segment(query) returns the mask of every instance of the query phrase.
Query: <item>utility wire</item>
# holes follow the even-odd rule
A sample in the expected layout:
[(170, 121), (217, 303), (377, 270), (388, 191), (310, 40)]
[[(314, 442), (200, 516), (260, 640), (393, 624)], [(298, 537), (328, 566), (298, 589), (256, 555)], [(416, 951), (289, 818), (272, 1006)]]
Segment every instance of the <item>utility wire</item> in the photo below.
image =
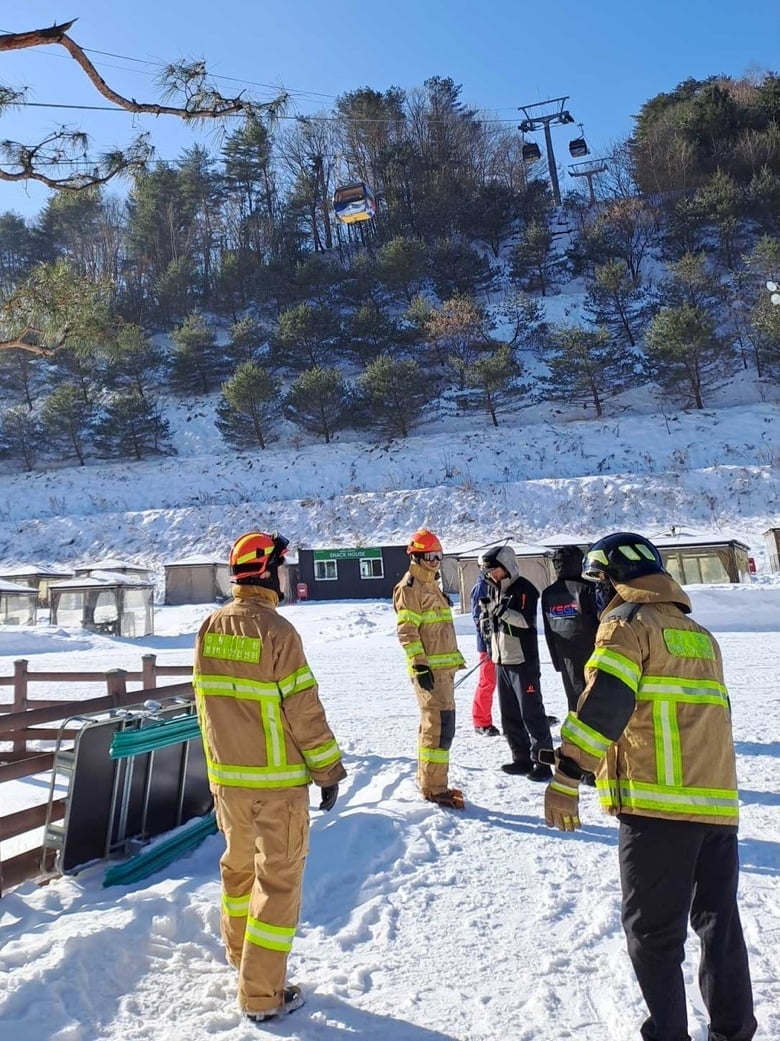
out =
[[(364, 124), (395, 125), (408, 125), (408, 121), (403, 119), (305, 115), (278, 115), (273, 118), (298, 121), (303, 123), (312, 122), (326, 122)], [(130, 114), (135, 118), (139, 116), (154, 114), (132, 112), (119, 106), (108, 106), (24, 101), (13, 102), (13, 107), (31, 107), (72, 110), (101, 111)], [(482, 119), (473, 119), (473, 123), (486, 124), (514, 124), (517, 120), (486, 118)], [(425, 125), (450, 125), (448, 120), (433, 120), (427, 119)], [(240, 118), (242, 113), (229, 113), (230, 118)]]

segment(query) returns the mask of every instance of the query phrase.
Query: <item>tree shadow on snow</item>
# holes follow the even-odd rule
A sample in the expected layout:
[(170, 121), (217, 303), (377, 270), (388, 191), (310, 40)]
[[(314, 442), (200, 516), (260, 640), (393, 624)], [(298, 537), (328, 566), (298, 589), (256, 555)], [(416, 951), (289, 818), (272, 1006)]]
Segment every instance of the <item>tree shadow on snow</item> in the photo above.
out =
[(735, 742), (735, 750), (738, 755), (748, 755), (763, 756), (780, 757), (780, 742), (775, 741), (766, 743), (754, 742)]
[(597, 842), (617, 846), (617, 828), (583, 822), (583, 828), (576, 832), (561, 832), (556, 829), (548, 828), (541, 816), (512, 815), (504, 813), (499, 813), (487, 808), (468, 803), (467, 807), (478, 817), (492, 825), (502, 827), (514, 832), (538, 836), (540, 833), (549, 837), (555, 837), (588, 842)]
[(773, 806), (780, 805), (780, 793), (775, 792), (746, 790), (740, 787), (739, 792), (740, 802), (745, 805), (762, 805)]
[(780, 843), (757, 839), (739, 839), (739, 858), (741, 871), (769, 875), (780, 875)]
[[(263, 1024), (263, 1030), (269, 1033), (289, 1036), (291, 1026), (294, 1020), (295, 1036), (302, 1041), (352, 1041), (356, 1038), (376, 1038), (385, 1041), (459, 1041), (455, 1036), (411, 1023), (404, 1019), (375, 1013), (354, 1006), (331, 995), (314, 994), (310, 995), (302, 1011), (295, 1014), (292, 1020), (269, 1021)], [(304, 1019), (298, 1018), (308, 1010), (310, 1018)]]

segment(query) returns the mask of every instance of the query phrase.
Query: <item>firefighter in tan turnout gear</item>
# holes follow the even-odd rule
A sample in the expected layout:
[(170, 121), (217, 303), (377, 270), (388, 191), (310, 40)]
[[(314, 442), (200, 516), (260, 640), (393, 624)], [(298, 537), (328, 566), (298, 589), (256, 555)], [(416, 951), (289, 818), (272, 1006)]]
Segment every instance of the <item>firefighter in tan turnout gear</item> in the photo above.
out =
[(461, 790), (447, 787), (450, 751), (455, 729), (454, 675), (457, 670), (465, 667), (465, 661), (457, 646), (450, 602), (438, 586), (437, 575), (443, 555), (441, 543), (436, 535), (427, 529), (420, 529), (411, 536), (407, 549), (411, 559), (409, 569), (394, 589), (393, 599), (397, 617), (397, 634), (405, 653), (420, 711), (417, 780), (424, 798), (440, 805), (460, 809), (464, 807)]
[(320, 809), (331, 810), (338, 794), (338, 782), (346, 776), (339, 749), (331, 731), (297, 631), (275, 609), (282, 598), (278, 573), (288, 542), (276, 533), (252, 532), (238, 538), (230, 551), (233, 600), (207, 617), (198, 634), (195, 648), (194, 681), (210, 785), (214, 796), (218, 823), (227, 844), (220, 862), (222, 889), (221, 931), (229, 963), (238, 969), (238, 1004), (250, 1019), (263, 1020), (292, 1011), (304, 1003), (300, 988), (286, 984), (286, 968), (300, 912), (302, 878), (308, 846), (309, 818), (308, 786), (312, 781), (321, 788)]
[(739, 801), (729, 699), (724, 681), (720, 647), (709, 632), (690, 618), (690, 598), (665, 571), (658, 549), (641, 535), (619, 532), (596, 541), (585, 557), (583, 575), (596, 581), (610, 580), (616, 594), (601, 613), (594, 651), (586, 665), (586, 688), (562, 727), (556, 769), (545, 798), (546, 823), (568, 832), (579, 828), (578, 786), (584, 772), (595, 772), (600, 801), (607, 812), (618, 817), (622, 912), (628, 952), (650, 1015), (640, 1028), (643, 1041), (686, 1041), (688, 1037), (683, 961), (688, 919), (701, 941), (699, 984), (710, 1019), (709, 1041), (750, 1041), (756, 1031), (747, 954), (737, 906), (738, 864), (737, 835)]

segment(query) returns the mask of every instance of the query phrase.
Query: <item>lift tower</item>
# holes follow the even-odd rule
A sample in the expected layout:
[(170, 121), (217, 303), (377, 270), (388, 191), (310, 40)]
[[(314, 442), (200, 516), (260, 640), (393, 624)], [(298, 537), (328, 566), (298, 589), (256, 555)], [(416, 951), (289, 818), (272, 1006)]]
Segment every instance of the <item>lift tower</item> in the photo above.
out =
[(524, 118), (518, 128), (523, 133), (531, 133), (540, 129), (544, 130), (548, 167), (554, 200), (558, 207), (561, 203), (561, 198), (557, 171), (550, 129), (551, 125), (563, 125), (575, 122), (574, 118), (564, 106), (568, 96), (528, 105), (521, 105), (518, 110), (523, 113)]

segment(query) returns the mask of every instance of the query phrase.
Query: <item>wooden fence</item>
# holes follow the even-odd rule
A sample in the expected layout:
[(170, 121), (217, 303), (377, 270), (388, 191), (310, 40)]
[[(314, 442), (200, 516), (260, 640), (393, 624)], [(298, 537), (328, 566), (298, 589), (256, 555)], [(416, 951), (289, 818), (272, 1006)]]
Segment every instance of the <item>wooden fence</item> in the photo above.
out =
[[(191, 676), (191, 665), (159, 666), (154, 654), (143, 655), (141, 671), (114, 669), (103, 672), (31, 672), (25, 659), (14, 661), (14, 676), (0, 676), (0, 687), (13, 687), (13, 701), (0, 701), (0, 744), (10, 744), (10, 750), (0, 752), (0, 783), (52, 771), (54, 764), (54, 752), (38, 752), (28, 749), (28, 742), (55, 741), (60, 734), (67, 739), (75, 737), (77, 729), (61, 731), (59, 724), (73, 716), (137, 705), (150, 698), (193, 697), (191, 680), (159, 686), (160, 677)], [(53, 862), (42, 864), (43, 847), (39, 846), (4, 860), (0, 855), (0, 895), (21, 882), (52, 869)], [(0, 842), (25, 834), (43, 826), (46, 820), (47, 804), (43, 803), (12, 813), (0, 814)], [(102, 684), (107, 692), (99, 697), (69, 701), (35, 698), (30, 695), (30, 684)], [(49, 821), (61, 820), (65, 813), (65, 799), (58, 799), (52, 805)], [(141, 683), (140, 689), (128, 690), (127, 683)], [(57, 727), (45, 727), (56, 722)]]

